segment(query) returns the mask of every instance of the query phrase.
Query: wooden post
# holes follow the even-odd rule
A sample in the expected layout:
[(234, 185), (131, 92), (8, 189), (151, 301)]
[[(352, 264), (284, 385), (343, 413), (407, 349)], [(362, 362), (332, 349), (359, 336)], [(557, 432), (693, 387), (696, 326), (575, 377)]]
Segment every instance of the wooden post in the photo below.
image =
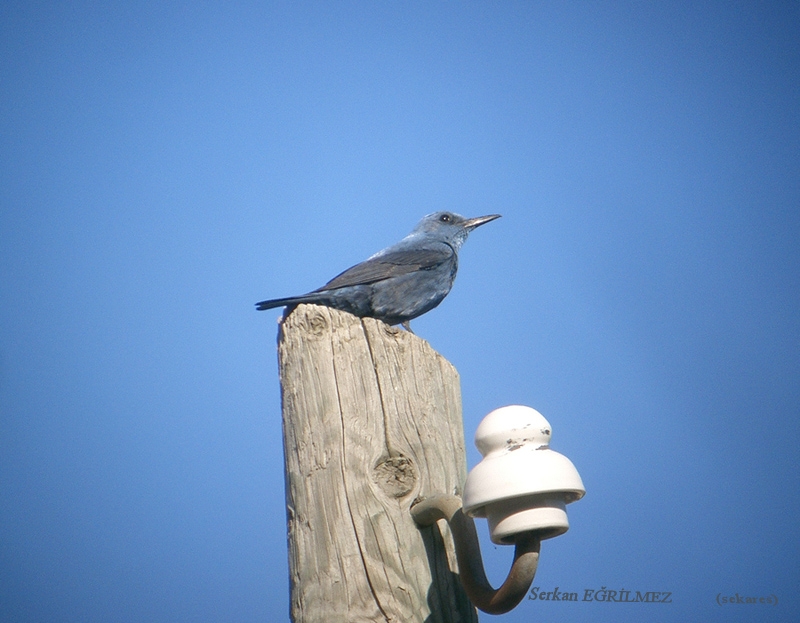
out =
[(461, 494), (466, 472), (459, 378), (455, 368), (419, 337), (371, 318), (362, 319), (324, 306), (301, 305), (283, 320), (279, 340), (279, 357), (282, 397), (292, 621), (296, 623), (374, 622), (477, 622), (477, 614), (460, 586), (451, 535), (445, 522), (420, 530), (408, 511), (415, 498), (438, 494)]

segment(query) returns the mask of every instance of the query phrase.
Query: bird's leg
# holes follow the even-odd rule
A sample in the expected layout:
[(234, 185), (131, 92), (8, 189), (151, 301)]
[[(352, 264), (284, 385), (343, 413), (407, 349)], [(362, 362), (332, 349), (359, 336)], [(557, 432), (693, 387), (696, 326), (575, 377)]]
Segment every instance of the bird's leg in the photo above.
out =
[(406, 321), (402, 322), (401, 325), (404, 329), (413, 334), (414, 334), (414, 332), (411, 328), (409, 319)]

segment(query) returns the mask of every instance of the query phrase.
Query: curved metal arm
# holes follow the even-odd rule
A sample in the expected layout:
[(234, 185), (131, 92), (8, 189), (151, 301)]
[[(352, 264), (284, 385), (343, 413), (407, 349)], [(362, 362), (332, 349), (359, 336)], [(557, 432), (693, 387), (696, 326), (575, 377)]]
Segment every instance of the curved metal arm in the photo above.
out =
[(517, 537), (513, 564), (506, 580), (499, 589), (492, 588), (485, 575), (478, 539), (473, 520), (462, 512), (462, 500), (458, 496), (448, 495), (437, 495), (420, 501), (411, 507), (410, 511), (415, 521), (422, 526), (430, 526), (440, 519), (446, 519), (453, 534), (461, 582), (471, 602), (479, 609), (490, 614), (503, 614), (517, 606), (524, 597), (530, 587), (537, 569), (541, 538), (534, 532), (522, 533)]

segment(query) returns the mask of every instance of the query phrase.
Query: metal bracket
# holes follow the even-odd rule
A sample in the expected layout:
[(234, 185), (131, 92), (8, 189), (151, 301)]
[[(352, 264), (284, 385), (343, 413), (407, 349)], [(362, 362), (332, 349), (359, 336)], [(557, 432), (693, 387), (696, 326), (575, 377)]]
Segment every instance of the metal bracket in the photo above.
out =
[(430, 526), (440, 519), (447, 521), (453, 535), (461, 582), (470, 601), (479, 609), (489, 614), (502, 614), (508, 612), (518, 605), (528, 591), (533, 581), (538, 565), (541, 538), (537, 532), (526, 532), (516, 535), (514, 560), (507, 578), (499, 589), (494, 589), (486, 578), (478, 539), (473, 520), (462, 512), (462, 501), (460, 497), (452, 495), (436, 495), (422, 500), (414, 504), (410, 510), (413, 519), (421, 526)]

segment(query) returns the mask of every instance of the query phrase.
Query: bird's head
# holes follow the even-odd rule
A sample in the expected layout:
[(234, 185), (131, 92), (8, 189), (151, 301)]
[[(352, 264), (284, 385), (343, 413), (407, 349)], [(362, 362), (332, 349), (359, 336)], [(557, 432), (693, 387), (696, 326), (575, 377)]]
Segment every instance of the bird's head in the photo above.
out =
[(501, 217), (501, 215), (497, 214), (471, 218), (467, 218), (451, 212), (442, 211), (426, 215), (417, 225), (411, 234), (421, 234), (438, 237), (447, 242), (457, 249), (462, 245), (471, 231), (479, 226)]

